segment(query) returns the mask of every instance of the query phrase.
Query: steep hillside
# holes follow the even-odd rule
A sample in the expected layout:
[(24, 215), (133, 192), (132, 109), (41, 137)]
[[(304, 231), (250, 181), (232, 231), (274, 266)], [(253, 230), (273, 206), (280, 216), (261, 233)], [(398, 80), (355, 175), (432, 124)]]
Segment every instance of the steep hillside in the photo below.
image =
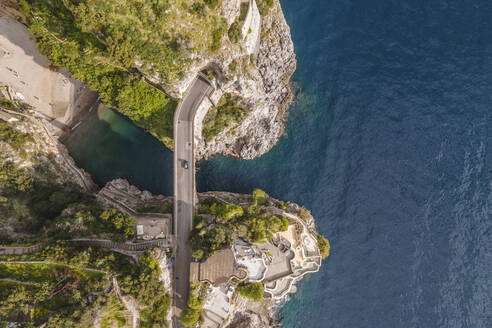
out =
[(245, 112), (241, 119), (215, 128), (215, 134), (205, 140), (198, 135), (198, 156), (203, 158), (219, 153), (249, 158), (258, 156), (270, 149), (282, 132), (285, 108), (291, 97), (288, 81), (295, 68), (295, 57), (289, 31), (277, 0), (242, 1), (238, 0), (143, 0), (139, 1), (63, 0), (21, 0), (18, 9), (24, 14), (26, 23), (36, 38), (40, 51), (49, 58), (54, 66), (67, 68), (74, 77), (88, 84), (90, 88), (97, 91), (105, 103), (126, 115), (172, 148), (172, 119), (176, 103), (199, 71), (207, 75), (217, 87), (212, 102), (204, 105), (202, 119), (208, 109), (216, 104), (224, 93), (234, 95)]

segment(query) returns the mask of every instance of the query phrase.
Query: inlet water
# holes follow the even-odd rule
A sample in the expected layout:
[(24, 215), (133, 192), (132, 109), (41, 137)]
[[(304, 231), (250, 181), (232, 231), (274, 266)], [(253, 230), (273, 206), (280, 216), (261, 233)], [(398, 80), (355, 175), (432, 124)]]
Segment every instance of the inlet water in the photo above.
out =
[[(246, 162), (220, 157), (200, 164), (197, 179), (199, 191), (220, 190), (247, 192), (258, 186), (275, 197), (296, 202), (312, 210), (321, 233), (331, 240), (332, 252), (318, 274), (308, 276), (298, 286), (298, 291), (281, 311), (283, 327), (385, 328), (492, 327), (492, 2), (486, 0), (468, 1), (436, 0), (369, 1), (365, 0), (281, 0), (291, 30), (298, 61), (294, 82), (298, 91), (298, 102), (290, 108), (286, 134), (272, 151), (256, 160)], [(125, 177), (141, 188), (170, 195), (172, 188), (172, 154), (153, 138), (119, 115), (109, 112), (108, 117), (94, 118), (79, 128), (67, 144), (78, 163), (89, 171), (100, 185), (114, 177)]]

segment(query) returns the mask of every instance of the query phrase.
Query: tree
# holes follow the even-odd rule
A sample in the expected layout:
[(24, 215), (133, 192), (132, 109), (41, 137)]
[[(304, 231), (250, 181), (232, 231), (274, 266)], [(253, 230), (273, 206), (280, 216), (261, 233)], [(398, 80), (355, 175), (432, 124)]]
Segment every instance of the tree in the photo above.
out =
[(201, 249), (197, 249), (192, 252), (192, 257), (198, 260), (202, 259), (204, 254), (204, 251)]
[(129, 214), (125, 214), (115, 209), (111, 209), (109, 210), (105, 210), (100, 214), (100, 218), (104, 221), (110, 224), (127, 239), (132, 239), (135, 234), (135, 227), (136, 221)]
[(180, 315), (180, 320), (182, 324), (186, 327), (191, 327), (195, 326), (198, 322), (200, 320), (202, 311), (196, 310), (190, 308), (186, 308), (188, 309), (183, 310)]
[(181, 312), (180, 319), (184, 326), (188, 327), (192, 327), (196, 325), (201, 318), (202, 314), (202, 310), (204, 302), (203, 295), (206, 290), (206, 284), (200, 283), (191, 283), (190, 286), (189, 295), (187, 305), (188, 306), (185, 310)]
[(286, 231), (288, 227), (289, 222), (286, 218), (282, 216), (280, 217), (273, 215), (268, 219), (267, 225), (268, 223), (268, 230), (269, 230), (273, 233), (280, 231)]
[(207, 240), (209, 248), (208, 250), (209, 252), (213, 252), (222, 248), (229, 244), (231, 242), (229, 234), (223, 226), (217, 225), (206, 234), (205, 239)]
[(215, 202), (210, 208), (212, 212), (212, 214), (214, 214), (219, 218), (223, 219), (222, 222), (226, 222), (234, 218), (240, 217), (244, 214), (244, 210), (241, 206), (226, 204), (218, 204), (217, 206)]
[[(149, 312), (148, 320), (146, 323), (145, 327), (166, 327), (166, 318), (169, 310), (170, 304), (170, 295), (166, 294), (159, 298), (153, 305)], [(143, 326), (145, 325), (140, 325)]]
[(264, 243), (266, 240), (267, 235), (267, 231), (264, 218), (260, 218), (254, 217), (249, 219), (249, 233), (250, 239), (254, 242), (260, 243)]
[(241, 296), (254, 300), (256, 302), (260, 301), (263, 297), (263, 285), (260, 281), (255, 283), (243, 283), (239, 285), (238, 284), (237, 290)]
[(32, 301), (32, 297), (29, 293), (24, 286), (19, 286), (12, 291), (4, 300), (0, 301), (0, 316), (5, 317), (11, 317), (21, 313), (25, 315), (29, 312), (29, 305)]

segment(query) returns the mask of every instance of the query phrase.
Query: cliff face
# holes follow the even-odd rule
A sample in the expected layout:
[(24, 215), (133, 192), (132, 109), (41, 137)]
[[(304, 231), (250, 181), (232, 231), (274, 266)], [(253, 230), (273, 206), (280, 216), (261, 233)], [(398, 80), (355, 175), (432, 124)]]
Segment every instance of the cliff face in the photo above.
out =
[[(181, 97), (197, 73), (204, 69), (210, 68), (216, 72), (217, 76), (211, 78), (217, 89), (213, 96), (203, 102), (195, 121), (196, 159), (205, 159), (218, 154), (250, 159), (260, 156), (270, 150), (283, 132), (283, 122), (287, 105), (292, 98), (289, 81), (296, 67), (296, 61), (293, 44), (290, 35), (290, 30), (285, 20), (279, 1), (275, 0), (271, 8), (263, 9), (261, 15), (255, 0), (250, 0), (248, 12), (242, 24), (240, 41), (236, 44), (232, 43), (227, 36), (223, 36), (220, 50), (214, 54), (204, 54), (190, 53), (191, 65), (187, 67), (180, 80), (168, 85), (154, 76), (147, 76), (149, 80), (162, 85), (170, 95)], [(227, 128), (207, 143), (202, 136), (202, 122), (208, 109), (219, 101), (221, 95), (228, 93), (241, 97), (243, 105), (247, 110), (246, 116), (242, 122)], [(241, 10), (241, 0), (222, 1), (222, 17), (226, 20), (229, 27), (238, 20)]]
[(89, 174), (77, 166), (65, 147), (54, 134), (56, 132), (50, 122), (36, 113), (32, 111), (21, 113), (2, 109), (0, 112), (0, 119), (9, 122), (14, 129), (28, 134), (32, 137), (31, 141), (23, 145), (22, 152), (16, 151), (5, 142), (0, 141), (0, 150), (3, 158), (16, 164), (20, 167), (27, 168), (33, 172), (37, 166), (45, 166), (50, 173), (46, 175), (55, 182), (62, 183), (73, 183), (78, 185), (86, 191), (91, 192), (97, 190), (98, 188), (91, 178)]
[(270, 150), (275, 144), (283, 132), (286, 107), (292, 98), (289, 80), (296, 67), (296, 61), (293, 44), (290, 35), (290, 30), (284, 18), (280, 3), (276, 0), (274, 6), (269, 11), (267, 15), (262, 16), (260, 38), (253, 65), (248, 65), (242, 73), (238, 74), (231, 72), (231, 65), (224, 67), (225, 74), (234, 76), (221, 89), (226, 93), (238, 94), (243, 98), (249, 109), (247, 116), (238, 126), (234, 126), (222, 132), (211, 141), (207, 142), (202, 138), (200, 130), (195, 132), (197, 140), (196, 154), (198, 159), (204, 159), (217, 154), (230, 155), (246, 159), (251, 159), (262, 155)]

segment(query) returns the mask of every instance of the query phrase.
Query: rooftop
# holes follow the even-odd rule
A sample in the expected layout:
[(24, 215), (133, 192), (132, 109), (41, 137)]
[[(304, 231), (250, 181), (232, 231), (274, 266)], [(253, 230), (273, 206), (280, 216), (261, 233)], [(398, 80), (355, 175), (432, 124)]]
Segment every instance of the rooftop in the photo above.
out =
[(231, 249), (227, 249), (225, 250), (220, 250), (210, 257), (204, 262), (192, 262), (190, 266), (190, 282), (206, 281), (216, 286), (226, 283), (232, 278), (234, 277), (240, 280), (245, 279), (248, 275), (246, 270), (242, 268), (238, 268), (236, 265), (234, 256)]
[(159, 218), (161, 217), (156, 218), (148, 217), (150, 216), (145, 217), (138, 215), (140, 216), (135, 216), (137, 223), (136, 227), (137, 233), (137, 238), (148, 239), (163, 238), (171, 233), (170, 228), (170, 219)]

